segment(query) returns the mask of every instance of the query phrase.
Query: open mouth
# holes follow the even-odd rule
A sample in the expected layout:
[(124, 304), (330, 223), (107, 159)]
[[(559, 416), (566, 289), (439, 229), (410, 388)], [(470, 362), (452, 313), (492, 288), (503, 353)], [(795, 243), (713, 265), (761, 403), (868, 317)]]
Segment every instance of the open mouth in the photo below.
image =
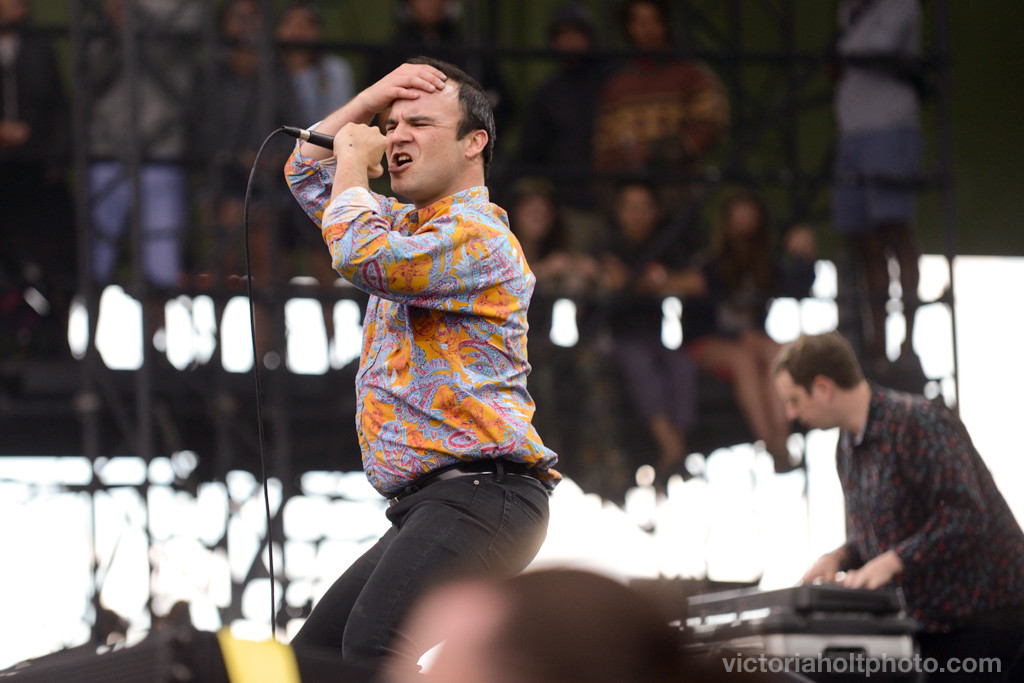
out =
[(409, 154), (402, 152), (393, 155), (388, 168), (392, 171), (401, 170), (413, 161)]

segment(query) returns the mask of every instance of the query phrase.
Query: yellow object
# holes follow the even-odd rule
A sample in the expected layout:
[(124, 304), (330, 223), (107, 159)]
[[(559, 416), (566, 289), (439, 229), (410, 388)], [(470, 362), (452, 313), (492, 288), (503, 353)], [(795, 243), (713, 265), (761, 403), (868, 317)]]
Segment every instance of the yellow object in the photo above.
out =
[(301, 683), (297, 662), (292, 649), (288, 646), (273, 640), (263, 641), (244, 641), (233, 637), (228, 628), (222, 628), (217, 635), (230, 683)]

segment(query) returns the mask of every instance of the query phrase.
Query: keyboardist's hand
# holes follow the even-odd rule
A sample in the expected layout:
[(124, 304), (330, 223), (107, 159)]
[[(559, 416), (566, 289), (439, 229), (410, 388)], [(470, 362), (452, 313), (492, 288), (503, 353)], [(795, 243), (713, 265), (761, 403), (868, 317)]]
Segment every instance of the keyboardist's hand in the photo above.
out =
[(825, 582), (831, 583), (836, 581), (836, 575), (840, 568), (842, 559), (840, 555), (840, 551), (835, 551), (822, 555), (806, 572), (800, 582), (807, 584), (808, 583)]
[(847, 571), (845, 576), (839, 583), (845, 587), (873, 589), (878, 588), (889, 583), (895, 576), (903, 571), (903, 563), (895, 552), (890, 550), (872, 559), (858, 569)]

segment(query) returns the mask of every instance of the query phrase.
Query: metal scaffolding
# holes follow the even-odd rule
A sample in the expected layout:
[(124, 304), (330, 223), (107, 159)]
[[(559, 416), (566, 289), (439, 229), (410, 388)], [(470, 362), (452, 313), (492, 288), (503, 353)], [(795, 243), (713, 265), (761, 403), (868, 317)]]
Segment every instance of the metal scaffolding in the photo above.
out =
[[(173, 487), (192, 496), (204, 482), (222, 482), (231, 470), (245, 470), (280, 481), (280, 498), (246, 575), (232, 579), (230, 604), (221, 610), (224, 624), (241, 618), (241, 596), (250, 582), (268, 578), (262, 555), (271, 542), (279, 549), (287, 540), (282, 516), (286, 501), (300, 493), (299, 476), (311, 470), (359, 471), (360, 458), (353, 428), (352, 363), (319, 375), (299, 375), (287, 368), (286, 303), (298, 297), (332, 305), (340, 300), (364, 301), (354, 289), (296, 284), (286, 272), (282, 225), (272, 220), (266, 224), (266, 274), (251, 280), (256, 313), (270, 331), (252, 367), (263, 378), (262, 395), (256, 396), (252, 373), (228, 372), (216, 358), (179, 369), (153, 343), (167, 301), (211, 298), (218, 329), (228, 302), (244, 293), (235, 280), (217, 272), (217, 260), (195, 257), (191, 266), (214, 275), (211, 285), (186, 277), (177, 288), (153, 287), (146, 274), (143, 167), (153, 161), (153, 142), (141, 128), (142, 83), (152, 81), (172, 98), (214, 101), (220, 87), (217, 62), (225, 44), (213, 4), (199, 0), (160, 0), (156, 15), (147, 0), (125, 0), (123, 20), (116, 30), (93, 21), (103, 2), (71, 0), (65, 34), (69, 38), (74, 130), (73, 163), (78, 251), (78, 293), (88, 317), (88, 343), (81, 358), (51, 361), (29, 359), (17, 367), (16, 397), (0, 404), (0, 424), (6, 436), (5, 454), (80, 455), (96, 464), (96, 475), (79, 489), (94, 498), (109, 491), (98, 464), (123, 455), (148, 463), (184, 452), (196, 453), (199, 465)], [(753, 183), (780, 201), (786, 222), (824, 222), (833, 181), (831, 139), (805, 131), (829, 120), (830, 91), (821, 71), (835, 56), (829, 44), (807, 45), (800, 32), (807, 13), (821, 16), (819, 1), (688, 0), (677, 4), (689, 41), (679, 54), (703, 60), (717, 72), (728, 89), (732, 119), (731, 141), (712, 165), (701, 170), (698, 182), (708, 189), (731, 183)], [(86, 181), (97, 158), (89, 140), (97, 104), (89, 58), (89, 43), (104, 32), (121, 50), (132, 124), (117, 158), (129, 187), (127, 293), (142, 305), (142, 363), (134, 370), (110, 369), (95, 346), (104, 284), (93, 277), (94, 205), (99, 197)], [(947, 0), (929, 0), (925, 15), (932, 23), (922, 63), (926, 76), (938, 85), (927, 106), (935, 112), (939, 124), (933, 144), (938, 153), (927, 172), (915, 181), (922, 191), (939, 196), (950, 285), (944, 301), (954, 316), (953, 286), (954, 234)], [(499, 0), (463, 2), (470, 68), (486, 56), (511, 69), (553, 61), (551, 50), (501, 44), (499, 23), (508, 19)], [(218, 158), (193, 145), (184, 156), (161, 160), (186, 167), (192, 189), (188, 231), (216, 240), (216, 218), (204, 203), (221, 193)], [(269, 21), (258, 32), (258, 96), (251, 110), (256, 129), (268, 135), (275, 129), (275, 46)], [(195, 73), (183, 90), (159, 77), (162, 65), (145, 59), (148, 48), (171, 44), (191, 58)], [(366, 57), (381, 46), (357, 41), (325, 43), (329, 50)], [(302, 607), (280, 599), (275, 606), (277, 626), (301, 612)], [(257, 172), (257, 191), (281, 180), (280, 167)], [(92, 566), (96, 613), (106, 566)], [(502, 170), (509, 178), (532, 170), (507, 161)], [(276, 565), (278, 584), (286, 593), (289, 585), (285, 568)], [(258, 0), (265, 17), (272, 17), (277, 2)], [(209, 544), (210, 551), (227, 548), (227, 532)], [(142, 502), (149, 496), (150, 485), (136, 485)], [(620, 60), (626, 53), (609, 48), (605, 56)], [(237, 516), (241, 502), (224, 513)], [(610, 16), (611, 0), (599, 3)]]

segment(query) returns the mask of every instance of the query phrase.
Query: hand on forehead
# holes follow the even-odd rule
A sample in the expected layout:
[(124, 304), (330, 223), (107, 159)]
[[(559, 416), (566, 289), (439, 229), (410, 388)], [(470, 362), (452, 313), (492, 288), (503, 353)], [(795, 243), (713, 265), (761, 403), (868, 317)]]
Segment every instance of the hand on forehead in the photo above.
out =
[(443, 89), (432, 93), (422, 93), (414, 98), (406, 98), (400, 97), (393, 101), (389, 108), (382, 113), (380, 120), (396, 122), (409, 118), (423, 118), (437, 121), (452, 116), (459, 117), (458, 84), (446, 83)]
[(426, 104), (442, 99), (458, 101), (459, 85), (451, 81), (446, 81), (442, 89), (432, 92), (418, 92), (415, 97), (400, 97), (393, 101), (391, 106), (392, 108), (401, 101), (418, 102)]

